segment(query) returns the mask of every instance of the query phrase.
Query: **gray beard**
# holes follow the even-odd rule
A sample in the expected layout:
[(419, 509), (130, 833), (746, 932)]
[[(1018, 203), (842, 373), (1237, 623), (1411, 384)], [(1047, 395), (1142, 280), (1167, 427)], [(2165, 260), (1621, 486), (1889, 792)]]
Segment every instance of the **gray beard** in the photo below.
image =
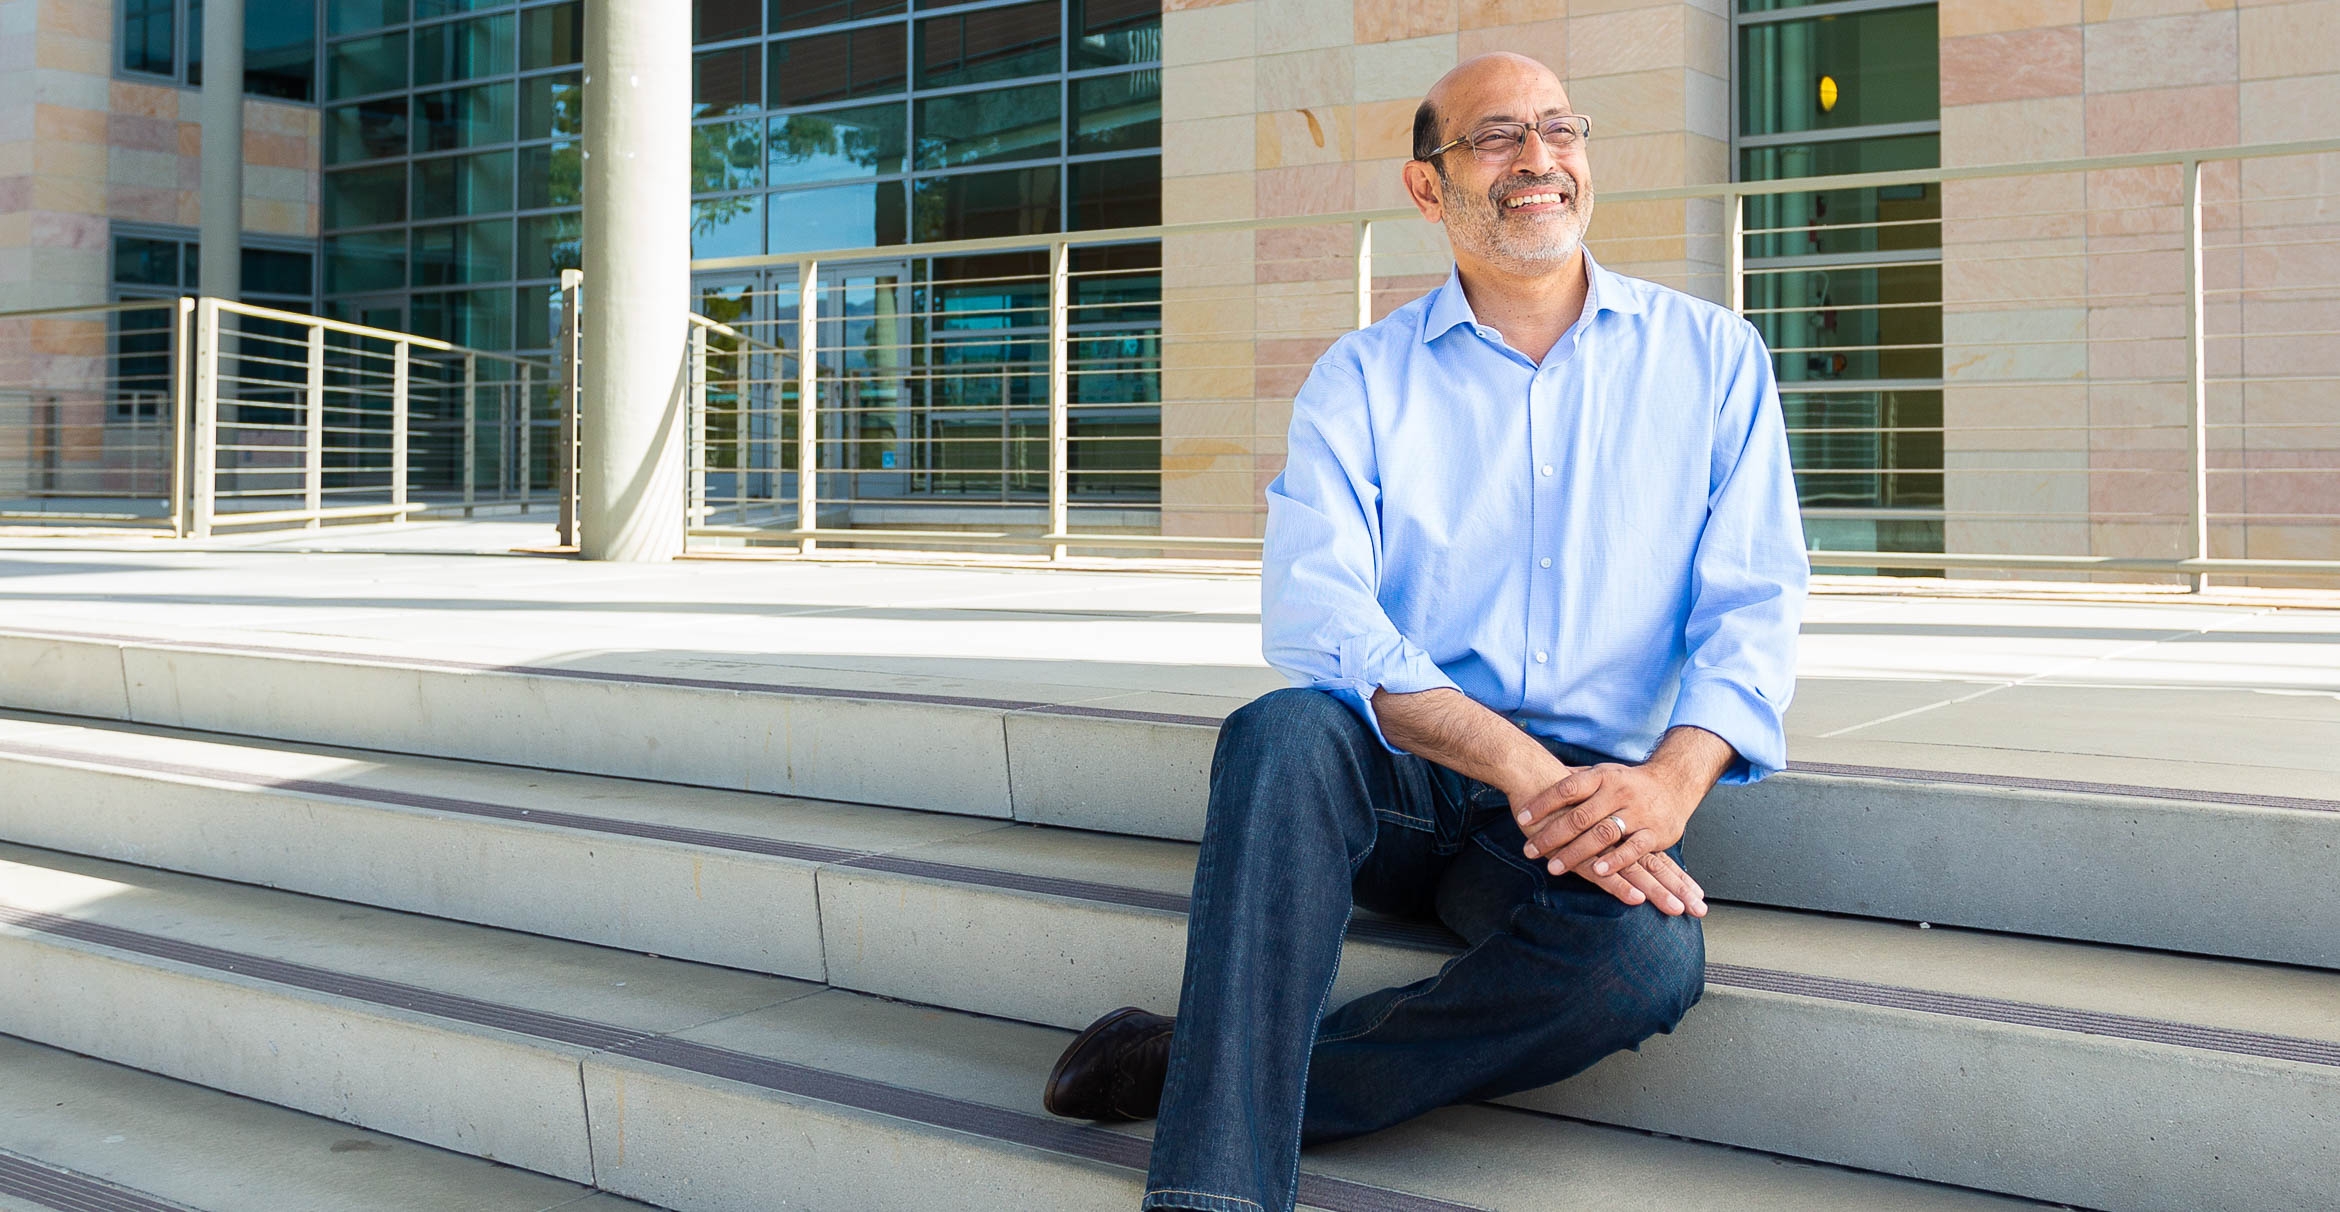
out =
[(1589, 221), (1590, 202), (1573, 176), (1565, 170), (1557, 170), (1552, 178), (1564, 184), (1570, 198), (1562, 222), (1539, 238), (1519, 239), (1520, 229), (1509, 226), (1496, 201), (1486, 194), (1466, 195), (1449, 180), (1441, 179), (1441, 199), (1450, 240), (1483, 259), (1530, 270), (1563, 264), (1578, 253)]

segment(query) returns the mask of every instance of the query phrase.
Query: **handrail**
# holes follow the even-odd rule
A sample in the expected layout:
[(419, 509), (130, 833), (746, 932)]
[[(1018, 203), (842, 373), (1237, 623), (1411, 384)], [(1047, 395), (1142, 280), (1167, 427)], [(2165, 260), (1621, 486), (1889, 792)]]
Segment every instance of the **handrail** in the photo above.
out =
[[(2075, 157), (2045, 161), (1885, 171), (1760, 181), (1739, 181), (1602, 192), (1597, 200), (1615, 203), (1760, 196), (2020, 176), (2038, 176), (2228, 160), (2340, 152), (2340, 137), (2178, 150)], [(1386, 208), (1263, 218), (1213, 220), (1087, 230), (692, 260), (693, 272), (787, 267), (806, 262), (828, 262), (1031, 250), (1060, 243), (1091, 245), (1158, 240), (1176, 236), (1384, 222), (1420, 218), (1413, 208)]]

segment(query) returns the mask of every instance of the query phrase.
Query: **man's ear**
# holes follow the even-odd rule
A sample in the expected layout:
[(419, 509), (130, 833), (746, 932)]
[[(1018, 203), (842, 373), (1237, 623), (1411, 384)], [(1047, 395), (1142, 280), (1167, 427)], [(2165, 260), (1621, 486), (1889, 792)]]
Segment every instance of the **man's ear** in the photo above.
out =
[(1425, 219), (1434, 223), (1442, 221), (1442, 198), (1435, 170), (1423, 161), (1410, 160), (1401, 165), (1401, 177), (1407, 193)]

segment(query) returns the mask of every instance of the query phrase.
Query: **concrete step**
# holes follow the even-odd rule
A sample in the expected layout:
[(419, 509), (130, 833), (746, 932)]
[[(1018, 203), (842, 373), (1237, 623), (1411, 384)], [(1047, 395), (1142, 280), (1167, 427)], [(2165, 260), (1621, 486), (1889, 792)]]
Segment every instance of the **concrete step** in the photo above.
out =
[[(1147, 1147), (1145, 1128), (1104, 1128), (1047, 1119), (1037, 1105), (1041, 1075), (1070, 1036), (1061, 1030), (891, 1002), (819, 986), (18, 847), (0, 847), (0, 959), (19, 994), (0, 1001), (0, 1031), (690, 1212), (787, 1207), (887, 1212), (966, 1206), (1088, 1210), (1135, 1206)], [(1402, 1128), (1304, 1156), (1303, 1205), (1340, 1212), (1613, 1207), (1621, 1203), (1760, 1209), (1954, 1209), (2011, 1206), (1993, 1196), (1483, 1105), (1449, 1109)]]
[[(0, 808), (0, 837), (810, 980), (870, 993), (1067, 1028), (1130, 1001), (1169, 1010), (1177, 997), (1193, 848), (1185, 843), (502, 768), (279, 747), (264, 771), (222, 778), (220, 742), (116, 730), (72, 739), (79, 757), (25, 756), (26, 733), (0, 735), (19, 752), (3, 772), (20, 793)], [(2331, 1108), (2340, 1105), (2340, 973), (1726, 905), (1708, 919), (1709, 994), (1677, 1033), (1520, 1102), (1574, 1116), (1942, 1181), (2094, 1206), (2220, 1207), (2237, 1190), (2280, 1208), (2317, 1184), (2340, 1184)], [(1364, 920), (1351, 933), (1336, 997), (1420, 978), (1453, 954), (1450, 935), (1419, 924)], [(171, 767), (124, 770), (88, 757), (109, 737)]]
[[(268, 784), (292, 777), (515, 804), (531, 783), (561, 790), (554, 800), (604, 795), (604, 784), (470, 773), (380, 754), (338, 755), (305, 747), (326, 744), (710, 787), (760, 791), (1183, 840), (1198, 838), (1217, 720), (1101, 708), (893, 695), (881, 688), (663, 685), (560, 672), (449, 670), (436, 665), (0, 635), (0, 699), (39, 710), (277, 739), (172, 748), (139, 731), (0, 717), (0, 762), (69, 761), (137, 777), (189, 772), (220, 782)], [(2340, 802), (1835, 766), (1786, 772), (1753, 787), (1719, 788), (1693, 820), (1685, 852), (1714, 896), (1766, 905), (2340, 968), (2340, 882)], [(2285, 889), (2287, 912), (2264, 912), (2267, 887)], [(88, 689), (111, 678), (111, 698)]]
[(163, 1208), (206, 1212), (414, 1212), (654, 1212), (649, 1206), (568, 1182), (11, 1037), (0, 1036), (0, 1208), (141, 1212)]

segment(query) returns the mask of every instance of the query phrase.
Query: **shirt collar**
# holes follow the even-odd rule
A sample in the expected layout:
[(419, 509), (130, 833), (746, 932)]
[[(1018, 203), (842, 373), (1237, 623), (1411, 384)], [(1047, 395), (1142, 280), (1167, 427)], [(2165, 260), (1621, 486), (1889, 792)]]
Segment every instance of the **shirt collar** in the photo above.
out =
[[(1457, 325), (1477, 326), (1476, 318), (1459, 280), (1459, 269), (1451, 269), (1448, 278), (1432, 296), (1424, 317), (1421, 339), (1424, 343), (1432, 342)], [(1585, 307), (1587, 313), (1597, 313), (1604, 310), (1623, 314), (1638, 314), (1641, 310), (1640, 300), (1626, 280), (1599, 265), (1587, 249), (1583, 254), (1586, 267), (1588, 291)]]

